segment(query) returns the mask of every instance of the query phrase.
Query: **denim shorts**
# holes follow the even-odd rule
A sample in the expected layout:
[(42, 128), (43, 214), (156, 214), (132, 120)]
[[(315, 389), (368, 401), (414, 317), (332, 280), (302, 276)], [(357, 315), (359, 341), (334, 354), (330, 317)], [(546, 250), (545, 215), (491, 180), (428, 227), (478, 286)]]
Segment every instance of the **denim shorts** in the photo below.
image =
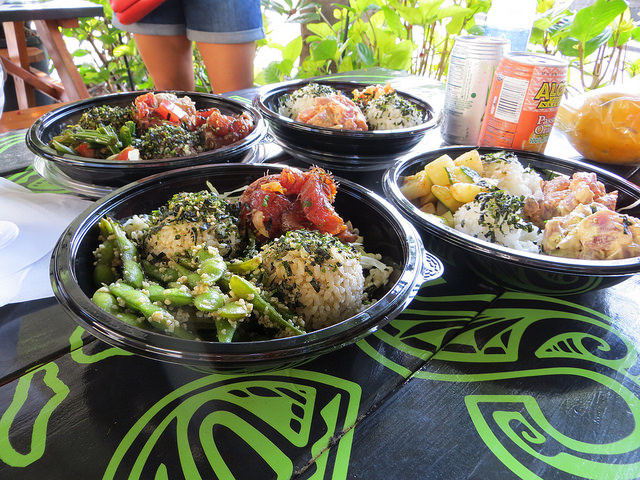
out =
[(138, 22), (127, 25), (120, 24), (114, 14), (112, 21), (115, 27), (124, 31), (137, 34), (160, 35), (186, 35), (190, 40), (198, 42), (222, 44), (245, 43), (261, 39), (265, 37), (259, 0), (167, 0)]

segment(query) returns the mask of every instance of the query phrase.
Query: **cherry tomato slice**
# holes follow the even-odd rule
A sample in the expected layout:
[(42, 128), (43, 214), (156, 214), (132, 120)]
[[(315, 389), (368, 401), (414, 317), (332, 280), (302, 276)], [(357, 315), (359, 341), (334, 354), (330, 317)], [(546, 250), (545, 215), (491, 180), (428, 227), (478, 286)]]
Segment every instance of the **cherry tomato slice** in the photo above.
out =
[(95, 149), (88, 147), (90, 146), (86, 143), (82, 143), (75, 148), (75, 149), (78, 154), (84, 157), (89, 158), (95, 158), (96, 153)]

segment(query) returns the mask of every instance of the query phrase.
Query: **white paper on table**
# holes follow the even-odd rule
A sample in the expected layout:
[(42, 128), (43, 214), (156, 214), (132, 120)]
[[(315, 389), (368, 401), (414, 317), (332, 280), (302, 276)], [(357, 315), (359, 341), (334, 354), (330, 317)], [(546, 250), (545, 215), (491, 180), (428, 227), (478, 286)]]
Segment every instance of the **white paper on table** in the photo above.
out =
[(0, 302), (0, 307), (7, 304), (51, 296), (52, 292), (49, 279), (49, 262), (52, 250), (61, 234), (76, 216), (93, 203), (71, 195), (44, 193), (35, 193), (6, 179), (0, 177), (0, 220), (14, 223), (18, 228), (17, 237), (0, 248), (0, 290)]

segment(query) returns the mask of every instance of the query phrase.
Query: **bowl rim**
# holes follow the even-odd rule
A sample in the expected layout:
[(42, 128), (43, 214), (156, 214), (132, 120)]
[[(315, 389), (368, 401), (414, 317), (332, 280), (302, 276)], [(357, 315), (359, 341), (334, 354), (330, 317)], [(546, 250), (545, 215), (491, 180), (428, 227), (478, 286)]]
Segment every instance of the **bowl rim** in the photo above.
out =
[[(333, 86), (339, 90), (360, 88), (372, 85), (375, 83), (340, 79), (311, 78), (286, 81), (268, 85), (261, 87), (253, 103), (268, 121), (277, 123), (298, 132), (343, 137), (358, 140), (370, 140), (377, 137), (383, 138), (421, 135), (439, 125), (440, 118), (436, 113), (432, 105), (428, 102), (405, 91), (394, 88), (397, 93), (413, 103), (429, 116), (428, 121), (415, 126), (396, 129), (357, 131), (340, 129), (311, 125), (296, 121), (273, 110), (267, 106), (267, 102), (272, 96), (276, 100), (285, 93), (289, 93), (310, 83), (316, 83)], [(343, 87), (335, 87), (339, 85)]]
[[(193, 162), (213, 161), (217, 157), (226, 158), (244, 151), (261, 141), (266, 135), (268, 131), (268, 126), (261, 112), (252, 105), (243, 103), (237, 100), (213, 93), (172, 90), (142, 90), (138, 91), (121, 92), (79, 100), (63, 105), (48, 112), (36, 120), (27, 131), (25, 139), (28, 148), (36, 155), (57, 163), (71, 167), (86, 167), (112, 169), (161, 168), (175, 165), (182, 166), (186, 163)], [(58, 117), (64, 114), (76, 114), (82, 111), (96, 106), (114, 103), (128, 99), (132, 102), (139, 96), (149, 93), (171, 93), (179, 97), (188, 96), (193, 100), (206, 99), (243, 110), (250, 114), (254, 121), (254, 128), (251, 133), (239, 141), (216, 149), (202, 152), (190, 156), (130, 161), (85, 158), (79, 155), (61, 155), (42, 140), (41, 135), (44, 129), (52, 123), (62, 120)]]
[(334, 325), (299, 336), (251, 342), (234, 342), (227, 344), (218, 342), (183, 339), (133, 327), (99, 309), (84, 292), (80, 286), (73, 261), (84, 238), (96, 224), (100, 217), (124, 204), (132, 198), (152, 192), (157, 184), (167, 184), (171, 179), (187, 174), (196, 175), (219, 170), (231, 172), (239, 167), (244, 171), (257, 171), (261, 175), (270, 170), (276, 171), (287, 166), (280, 164), (251, 164), (230, 163), (187, 167), (160, 173), (135, 181), (116, 190), (87, 208), (73, 220), (63, 233), (55, 246), (50, 265), (51, 281), (55, 295), (63, 306), (81, 326), (108, 343), (150, 358), (184, 364), (204, 366), (229, 366), (240, 367), (306, 359), (310, 355), (320, 355), (350, 343), (384, 326), (410, 303), (426, 277), (426, 263), (430, 263), (428, 273), (434, 279), (444, 272), (440, 261), (426, 252), (419, 234), (413, 225), (398, 213), (393, 205), (375, 192), (348, 180), (335, 176), (342, 191), (354, 197), (373, 199), (373, 207), (393, 221), (402, 233), (403, 251), (410, 268), (403, 269), (398, 278), (378, 301), (359, 313)]
[(448, 153), (454, 157), (469, 150), (477, 149), (482, 153), (506, 151), (553, 165), (564, 165), (569, 168), (595, 173), (600, 180), (604, 179), (615, 182), (636, 195), (640, 200), (640, 187), (614, 173), (578, 160), (549, 156), (536, 152), (494, 147), (460, 146), (448, 146), (414, 155), (409, 155), (393, 164), (384, 174), (382, 183), (385, 196), (405, 215), (417, 226), (426, 230), (429, 234), (439, 236), (447, 243), (472, 252), (496, 258), (508, 263), (561, 273), (582, 275), (613, 276), (631, 275), (640, 272), (640, 256), (616, 260), (596, 260), (574, 259), (521, 251), (476, 238), (448, 226), (439, 224), (431, 220), (406, 198), (400, 190), (399, 181), (402, 173), (419, 164)]

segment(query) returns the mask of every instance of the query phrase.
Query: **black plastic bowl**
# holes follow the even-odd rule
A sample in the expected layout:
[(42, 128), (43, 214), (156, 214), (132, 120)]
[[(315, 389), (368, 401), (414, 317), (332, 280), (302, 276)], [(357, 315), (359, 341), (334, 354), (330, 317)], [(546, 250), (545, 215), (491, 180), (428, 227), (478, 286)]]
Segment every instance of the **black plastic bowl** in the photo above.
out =
[(202, 164), (250, 161), (255, 147), (266, 134), (268, 127), (261, 115), (255, 108), (231, 99), (212, 94), (170, 91), (179, 97), (188, 96), (194, 101), (198, 110), (213, 108), (217, 108), (224, 114), (238, 114), (245, 112), (253, 119), (255, 128), (248, 136), (232, 145), (190, 156), (155, 160), (125, 161), (87, 158), (80, 156), (58, 154), (49, 144), (53, 137), (60, 134), (66, 126), (77, 123), (84, 111), (100, 105), (125, 106), (133, 104), (135, 98), (147, 92), (126, 92), (83, 100), (68, 104), (51, 111), (40, 118), (31, 126), (26, 135), (26, 144), (33, 153), (53, 163), (65, 174), (72, 179), (90, 184), (119, 187), (144, 177), (167, 170)]
[(383, 254), (383, 260), (393, 265), (395, 270), (391, 282), (379, 292), (379, 300), (360, 313), (333, 326), (303, 336), (254, 342), (224, 343), (181, 339), (129, 326), (95, 306), (90, 299), (95, 289), (92, 278), (93, 262), (92, 251), (97, 247), (97, 222), (105, 215), (120, 219), (157, 208), (177, 192), (206, 190), (208, 181), (220, 192), (230, 191), (248, 184), (266, 174), (281, 171), (281, 165), (225, 164), (210, 166), (191, 167), (155, 175), (117, 190), (92, 206), (75, 219), (62, 235), (54, 250), (51, 261), (52, 283), (56, 297), (82, 327), (107, 343), (150, 358), (218, 371), (254, 371), (294, 365), (353, 342), (385, 325), (408, 305), (424, 280), (442, 275), (442, 265), (438, 259), (425, 252), (419, 232), (385, 200), (357, 184), (336, 178), (339, 184), (335, 205), (338, 212), (356, 226), (364, 236), (366, 250)]
[(338, 170), (343, 169), (379, 170), (387, 168), (397, 157), (413, 148), (424, 136), (427, 131), (436, 127), (438, 123), (433, 107), (427, 101), (398, 90), (398, 94), (412, 103), (424, 114), (425, 122), (413, 127), (392, 130), (352, 131), (308, 125), (279, 114), (280, 98), (312, 82), (330, 86), (350, 97), (353, 89), (361, 89), (372, 84), (368, 83), (305, 79), (276, 84), (263, 87), (254, 101), (254, 105), (262, 114), (269, 124), (276, 142), (286, 151), (300, 160)]
[[(640, 271), (640, 257), (621, 260), (600, 261), (571, 259), (524, 252), (483, 241), (432, 221), (404, 197), (400, 189), (402, 178), (423, 169), (424, 165), (444, 154), (448, 154), (453, 158), (474, 147), (449, 147), (407, 158), (398, 162), (384, 173), (383, 188), (388, 199), (422, 231), (425, 246), (451, 265), (471, 268), (478, 276), (491, 283), (508, 289), (554, 295), (578, 294), (611, 286), (621, 282)], [(640, 197), (640, 188), (623, 178), (602, 169), (580, 162), (551, 157), (531, 152), (515, 151), (522, 164), (539, 170), (547, 170), (571, 176), (574, 172), (582, 171), (595, 172), (608, 191), (618, 190), (618, 208), (634, 204)], [(640, 204), (623, 212), (640, 218)], [(496, 152), (502, 150), (495, 148), (479, 148), (480, 153)]]

